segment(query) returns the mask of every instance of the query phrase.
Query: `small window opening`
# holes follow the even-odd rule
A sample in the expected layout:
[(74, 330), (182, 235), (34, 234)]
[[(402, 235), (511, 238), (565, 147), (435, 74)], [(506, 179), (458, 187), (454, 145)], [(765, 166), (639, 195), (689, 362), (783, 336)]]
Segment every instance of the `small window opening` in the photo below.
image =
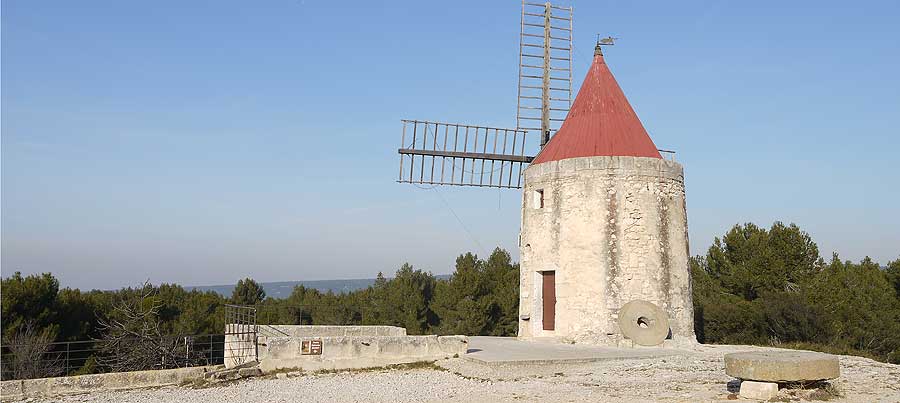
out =
[(544, 208), (545, 204), (544, 199), (544, 191), (543, 189), (539, 189), (534, 192), (534, 202), (535, 208), (541, 209)]

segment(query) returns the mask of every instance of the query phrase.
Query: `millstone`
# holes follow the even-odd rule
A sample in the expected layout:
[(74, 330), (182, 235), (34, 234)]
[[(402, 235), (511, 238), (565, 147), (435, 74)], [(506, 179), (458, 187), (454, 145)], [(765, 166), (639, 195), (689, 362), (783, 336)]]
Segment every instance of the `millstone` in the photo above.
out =
[(823, 353), (799, 351), (762, 351), (758, 352), (745, 352), (725, 354), (725, 372), (729, 375), (744, 380), (785, 383), (783, 382), (806, 382), (833, 379), (839, 377), (839, 363), (837, 357)]
[(653, 303), (641, 300), (633, 300), (624, 305), (619, 311), (618, 320), (618, 324), (621, 331), (624, 336), (634, 341), (636, 344), (646, 346), (655, 346), (661, 344), (669, 334), (669, 325), (666, 312)]

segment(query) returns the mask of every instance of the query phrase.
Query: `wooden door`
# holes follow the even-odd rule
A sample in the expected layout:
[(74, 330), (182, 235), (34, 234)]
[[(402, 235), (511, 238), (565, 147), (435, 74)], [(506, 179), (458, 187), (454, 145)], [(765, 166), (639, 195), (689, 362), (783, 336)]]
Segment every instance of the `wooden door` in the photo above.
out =
[(542, 305), (543, 317), (542, 321), (543, 325), (543, 330), (555, 330), (555, 308), (556, 304), (555, 281), (555, 271), (547, 271), (542, 273)]

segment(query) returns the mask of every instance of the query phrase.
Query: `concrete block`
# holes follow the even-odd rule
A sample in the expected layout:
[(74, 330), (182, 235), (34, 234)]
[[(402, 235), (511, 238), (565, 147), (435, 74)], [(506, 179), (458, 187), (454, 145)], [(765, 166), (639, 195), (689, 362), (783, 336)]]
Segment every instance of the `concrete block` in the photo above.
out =
[(437, 338), (440, 346), (440, 351), (443, 355), (448, 356), (458, 355), (461, 356), (467, 352), (468, 348), (468, 338), (465, 336), (441, 336)]
[(259, 328), (259, 335), (270, 337), (327, 337), (350, 336), (405, 336), (407, 331), (403, 328), (394, 326), (342, 326), (320, 325), (261, 325)]
[(554, 161), (545, 165), (544, 170), (544, 174), (547, 175), (553, 175), (557, 174), (560, 170), (560, 168), (559, 161)]
[(591, 158), (588, 160), (590, 161), (590, 165), (592, 170), (603, 170), (607, 169), (609, 165), (609, 161), (605, 159), (601, 159)]
[(215, 373), (214, 378), (220, 380), (233, 380), (241, 378), (239, 377), (238, 370), (231, 369)]
[(299, 351), (300, 347), (299, 341), (289, 337), (280, 337), (276, 338), (268, 338), (265, 342), (261, 341), (259, 346), (260, 358), (265, 357), (280, 358), (286, 356), (292, 356), (295, 351)]
[(770, 400), (778, 394), (778, 384), (770, 382), (743, 381), (740, 386), (740, 390), (739, 394), (742, 398), (761, 400)]
[(256, 367), (251, 367), (253, 368), (240, 368), (238, 371), (238, 375), (241, 377), (249, 377), (258, 376), (262, 373), (260, 369)]
[(746, 352), (726, 354), (724, 358), (726, 374), (744, 380), (771, 382), (793, 382), (814, 381), (832, 379), (839, 377), (839, 363), (837, 357), (822, 353), (803, 351), (779, 350), (781, 351), (768, 351)]
[(194, 380), (203, 379), (206, 373), (215, 369), (215, 367), (194, 367), (188, 368), (111, 373), (22, 380), (3, 381), (0, 390), (0, 398), (4, 401), (14, 398), (26, 398), (59, 396), (99, 391), (109, 391), (175, 385)]
[(591, 159), (589, 158), (576, 158), (574, 159), (575, 163), (575, 170), (586, 170), (591, 169)]
[(362, 357), (376, 357), (378, 354), (378, 350), (379, 350), (377, 338), (367, 338), (365, 339), (360, 339), (356, 340), (357, 346), (357, 354)]
[[(311, 337), (296, 337), (269, 339), (265, 354), (261, 345), (260, 362), (259, 367), (265, 372), (294, 368), (312, 371), (331, 369), (347, 369), (362, 368), (440, 359), (465, 354), (468, 340), (467, 336), (406, 336), (405, 328), (398, 331), (384, 327), (384, 331), (397, 336), (346, 336), (320, 337), (323, 344), (322, 355), (302, 355), (299, 347), (300, 341)], [(355, 333), (359, 329), (347, 329), (350, 333)]]

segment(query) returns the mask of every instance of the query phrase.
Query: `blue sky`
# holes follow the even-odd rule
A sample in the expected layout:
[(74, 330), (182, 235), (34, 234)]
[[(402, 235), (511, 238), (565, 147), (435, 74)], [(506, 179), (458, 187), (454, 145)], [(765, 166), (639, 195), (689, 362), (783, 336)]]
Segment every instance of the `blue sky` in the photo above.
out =
[[(520, 195), (516, 190), (449, 188), (430, 190), (395, 183), (401, 118), (422, 119), (514, 127), (520, 2), (515, 1), (401, 2), (275, 1), (48, 2), (19, 0), (2, 2), (2, 273), (52, 271), (67, 287), (115, 288), (145, 281), (191, 284), (231, 283), (246, 275), (264, 281), (373, 277), (378, 271), (393, 272), (405, 261), (438, 274), (451, 272), (455, 256), (464, 251), (486, 252), (498, 245), (516, 253)], [(588, 69), (597, 32), (622, 38), (605, 58), (659, 148), (674, 149), (685, 168), (692, 254), (700, 254), (735, 222), (795, 222), (812, 235), (826, 258), (834, 251), (854, 261), (867, 255), (883, 263), (900, 257), (900, 174), (897, 166), (900, 159), (900, 1), (600, 2), (576, 1), (575, 6), (576, 86)]]

